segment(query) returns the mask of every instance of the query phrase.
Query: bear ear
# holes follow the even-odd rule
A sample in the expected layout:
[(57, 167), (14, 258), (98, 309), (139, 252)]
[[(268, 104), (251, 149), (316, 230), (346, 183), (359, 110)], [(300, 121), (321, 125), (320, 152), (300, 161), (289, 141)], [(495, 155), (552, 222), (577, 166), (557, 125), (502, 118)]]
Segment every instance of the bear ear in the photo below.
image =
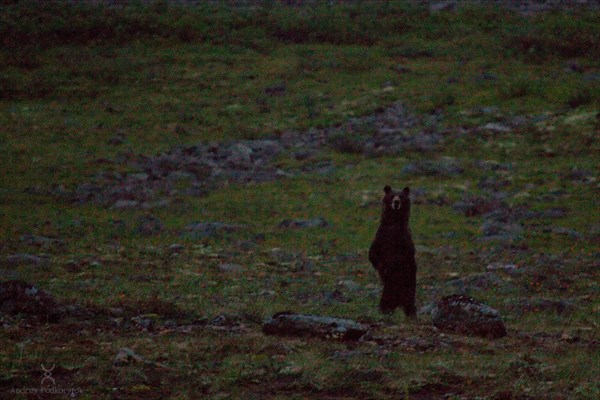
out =
[(410, 189), (409, 187), (405, 187), (403, 190), (403, 194), (408, 195), (410, 194)]
[(384, 192), (387, 194), (391, 192), (392, 190), (392, 188), (388, 185), (387, 184), (384, 188)]

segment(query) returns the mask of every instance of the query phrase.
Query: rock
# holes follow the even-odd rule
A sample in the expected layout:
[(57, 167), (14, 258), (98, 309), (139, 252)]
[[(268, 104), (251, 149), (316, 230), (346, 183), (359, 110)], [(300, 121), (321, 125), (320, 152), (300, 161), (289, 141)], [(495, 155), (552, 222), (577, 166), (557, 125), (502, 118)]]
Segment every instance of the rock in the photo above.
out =
[(407, 164), (401, 169), (401, 173), (405, 175), (441, 176), (455, 176), (463, 173), (464, 169), (459, 161), (451, 158), (443, 158), (440, 160), (433, 161), (429, 160), (421, 160)]
[(356, 282), (348, 279), (349, 280), (343, 280), (339, 281), (337, 285), (344, 288), (345, 289), (352, 292), (360, 290), (361, 286)]
[(495, 240), (503, 242), (512, 242), (522, 240), (524, 231), (523, 227), (519, 224), (515, 223), (509, 223), (494, 221), (487, 221), (479, 228), (482, 235), (478, 240), (483, 241), (493, 241)]
[(252, 162), (251, 157), (253, 153), (252, 149), (244, 144), (240, 143), (237, 143), (232, 146), (231, 145), (230, 154), (227, 158), (227, 162), (232, 166), (238, 168), (249, 168), (252, 166)]
[(197, 222), (189, 225), (185, 227), (184, 231), (181, 235), (182, 237), (196, 240), (201, 239), (212, 237), (224, 233), (228, 233), (236, 231), (244, 227), (243, 225), (223, 223), (224, 222)]
[(456, 9), (457, 3), (455, 0), (448, 0), (446, 1), (438, 1), (430, 3), (429, 8), (430, 13), (434, 14), (443, 11), (452, 11)]
[(60, 310), (58, 305), (51, 294), (30, 284), (23, 281), (15, 280), (0, 282), (0, 313), (10, 315), (23, 314), (36, 317), (49, 322), (56, 322), (60, 316)]
[(439, 301), (431, 312), (433, 324), (439, 329), (469, 335), (473, 335), (491, 338), (497, 338), (505, 336), (507, 333), (505, 326), (498, 311), (469, 297), (462, 295), (452, 295), (443, 298)]
[(133, 363), (146, 363), (145, 359), (137, 354), (131, 349), (127, 347), (120, 349), (115, 358), (113, 362), (114, 366), (118, 367), (127, 365)]
[(561, 235), (565, 235), (572, 239), (582, 239), (583, 235), (575, 230), (573, 229), (568, 228), (564, 227), (547, 227), (542, 230), (547, 233), (552, 233)]
[(138, 218), (136, 232), (141, 235), (145, 236), (149, 236), (161, 233), (164, 229), (163, 223), (156, 217), (152, 215), (146, 215)]
[(135, 209), (139, 207), (139, 202), (135, 200), (118, 200), (112, 205), (111, 209), (120, 210), (131, 209)]
[(30, 266), (42, 268), (48, 267), (50, 264), (50, 260), (48, 257), (22, 253), (16, 253), (18, 254), (13, 254), (6, 257), (5, 262), (9, 267)]
[(319, 227), (326, 228), (330, 226), (328, 222), (322, 217), (318, 217), (313, 219), (303, 220), (292, 220), (288, 219), (281, 222), (278, 226), (280, 228), (314, 228)]
[(486, 265), (486, 270), (489, 271), (502, 271), (507, 273), (512, 274), (516, 273), (518, 269), (518, 266), (514, 264), (508, 264), (497, 262)]
[(238, 273), (243, 271), (243, 267), (239, 264), (231, 263), (223, 263), (218, 266), (219, 271), (226, 273)]
[(179, 253), (183, 252), (185, 248), (183, 245), (176, 243), (174, 243), (168, 247), (168, 252), (171, 254)]
[(19, 237), (20, 241), (29, 246), (33, 246), (42, 248), (47, 249), (55, 248), (64, 246), (64, 242), (58, 239), (51, 238), (43, 236), (30, 234), (24, 234)]
[(477, 74), (476, 80), (479, 81), (497, 81), (499, 78), (500, 77), (496, 74), (488, 72), (483, 72), (478, 75)]
[(337, 339), (348, 341), (356, 341), (366, 333), (368, 329), (367, 326), (348, 319), (310, 315), (295, 314), (287, 312), (282, 312), (274, 315), (266, 320), (263, 325), (263, 333), (271, 335), (296, 336), (303, 337), (308, 336)]
[(496, 133), (508, 133), (512, 131), (512, 130), (509, 126), (499, 123), (488, 123), (481, 127), (481, 129), (488, 131), (490, 131)]

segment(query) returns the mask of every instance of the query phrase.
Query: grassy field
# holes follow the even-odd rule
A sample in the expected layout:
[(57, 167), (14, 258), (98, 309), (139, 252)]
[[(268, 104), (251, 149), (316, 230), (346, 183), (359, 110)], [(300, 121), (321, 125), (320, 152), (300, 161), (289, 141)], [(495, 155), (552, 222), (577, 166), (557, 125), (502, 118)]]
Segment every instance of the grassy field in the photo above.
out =
[[(66, 309), (58, 322), (46, 324), (27, 315), (0, 314), (0, 392), (3, 398), (57, 398), (57, 393), (26, 393), (25, 388), (39, 388), (44, 366), (54, 365), (55, 386), (80, 389), (79, 399), (174, 399), (197, 398), (591, 399), (600, 396), (598, 246), (600, 242), (599, 198), (600, 12), (556, 12), (525, 16), (499, 9), (466, 6), (454, 12), (433, 13), (413, 3), (393, 2), (295, 8), (271, 5), (234, 10), (217, 6), (175, 7), (163, 2), (115, 8), (24, 1), (0, 5), (0, 172), (0, 280), (21, 279), (49, 292)], [(382, 190), (385, 184), (413, 189), (411, 227), (417, 247), (418, 278), (417, 305), (422, 308), (460, 289), (501, 312), (509, 335), (493, 340), (438, 331), (424, 312), (417, 322), (378, 314), (379, 282), (366, 257), (378, 223)], [(288, 148), (275, 155), (268, 166), (285, 172), (275, 179), (240, 181), (215, 178), (194, 195), (183, 177), (151, 200), (165, 202), (144, 209), (72, 197), (85, 184), (99, 185), (101, 194), (123, 181), (113, 177), (140, 173), (139, 160), (149, 163), (186, 146), (214, 143), (214, 148), (268, 138), (280, 143), (293, 132), (324, 134), (326, 143), (307, 152)], [(375, 339), (356, 342), (267, 336), (260, 331), (263, 319), (283, 310), (348, 318), (370, 325)], [(429, 149), (368, 150), (366, 145), (387, 115), (413, 121), (397, 138), (434, 133), (441, 140)], [(511, 214), (507, 223), (490, 229), (513, 229), (507, 237), (486, 237), (486, 224), (497, 223), (476, 207), (466, 213), (460, 204), (475, 198)], [(226, 231), (186, 236), (190, 223), (212, 221), (235, 225)], [(300, 229), (280, 227), (283, 220), (307, 220), (322, 217), (327, 225)], [(488, 272), (491, 263), (515, 264), (519, 273)], [(114, 359), (122, 348), (129, 348), (142, 358), (119, 363)], [(36, 255), (44, 262), (12, 261), (15, 254)], [(407, 114), (402, 118), (393, 113), (398, 103)], [(431, 170), (409, 169), (430, 161)], [(147, 186), (166, 181), (146, 177)], [(460, 165), (458, 170), (443, 169), (448, 163)]]

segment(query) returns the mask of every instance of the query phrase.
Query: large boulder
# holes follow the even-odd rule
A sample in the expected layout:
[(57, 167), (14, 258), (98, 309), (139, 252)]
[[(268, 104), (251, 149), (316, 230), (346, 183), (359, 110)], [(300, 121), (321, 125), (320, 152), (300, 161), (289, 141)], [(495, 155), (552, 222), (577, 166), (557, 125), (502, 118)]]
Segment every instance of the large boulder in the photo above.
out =
[(282, 312), (274, 315), (266, 320), (263, 325), (263, 332), (272, 335), (295, 336), (311, 336), (315, 337), (339, 339), (349, 341), (357, 340), (367, 332), (368, 328), (367, 326), (348, 319), (310, 315), (295, 314), (286, 312)]
[(435, 326), (440, 329), (468, 335), (473, 335), (491, 338), (497, 338), (505, 336), (507, 333), (505, 326), (498, 311), (467, 296), (461, 295), (451, 295), (443, 298), (437, 303), (431, 312), (432, 320)]

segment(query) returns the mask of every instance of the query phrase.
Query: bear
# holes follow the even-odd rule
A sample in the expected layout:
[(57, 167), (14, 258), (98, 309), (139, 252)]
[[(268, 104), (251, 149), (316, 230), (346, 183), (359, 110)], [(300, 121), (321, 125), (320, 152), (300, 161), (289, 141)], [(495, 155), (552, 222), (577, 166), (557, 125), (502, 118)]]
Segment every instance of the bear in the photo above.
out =
[(384, 196), (382, 200), (382, 211), (380, 223), (373, 241), (369, 249), (369, 260), (373, 267), (377, 271), (383, 285), (383, 290), (379, 305), (380, 311), (385, 314), (392, 314), (396, 308), (401, 307), (408, 318), (416, 318), (415, 302), (417, 265), (415, 259), (415, 248), (409, 226), (410, 209), (411, 205), (410, 196), (410, 188), (406, 187), (400, 192), (392, 190), (387, 184), (384, 188)]

